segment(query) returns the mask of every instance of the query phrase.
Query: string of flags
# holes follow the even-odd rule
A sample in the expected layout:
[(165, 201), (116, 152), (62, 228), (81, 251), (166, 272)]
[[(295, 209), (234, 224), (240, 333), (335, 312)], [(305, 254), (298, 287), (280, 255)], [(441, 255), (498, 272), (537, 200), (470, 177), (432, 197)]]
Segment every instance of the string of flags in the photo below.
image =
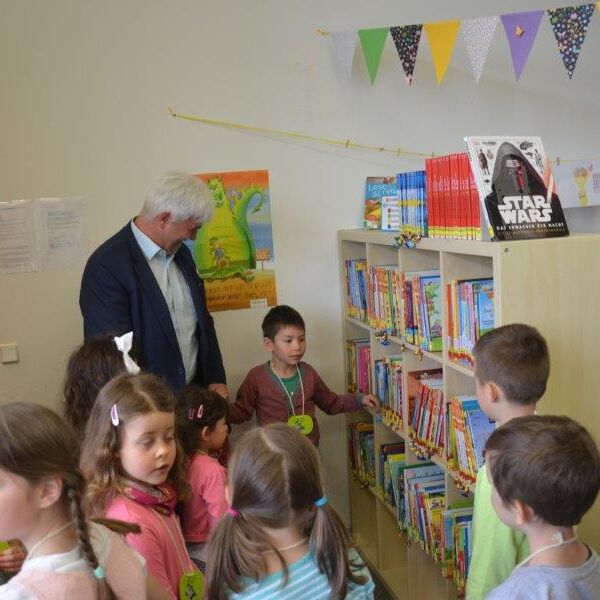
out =
[(331, 32), (334, 51), (339, 70), (343, 77), (350, 79), (355, 52), (359, 41), (363, 52), (371, 84), (375, 83), (385, 44), (389, 34), (393, 42), (408, 85), (413, 84), (415, 64), (423, 31), (426, 35), (430, 47), (437, 83), (441, 84), (448, 68), (461, 29), (475, 80), (479, 81), (491, 43), (499, 22), (502, 23), (509, 46), (516, 80), (520, 78), (537, 36), (542, 19), (546, 13), (557, 43), (558, 49), (569, 78), (573, 77), (580, 52), (586, 37), (594, 10), (600, 11), (600, 2), (560, 8), (513, 13), (487, 17), (443, 21), (345, 31)]

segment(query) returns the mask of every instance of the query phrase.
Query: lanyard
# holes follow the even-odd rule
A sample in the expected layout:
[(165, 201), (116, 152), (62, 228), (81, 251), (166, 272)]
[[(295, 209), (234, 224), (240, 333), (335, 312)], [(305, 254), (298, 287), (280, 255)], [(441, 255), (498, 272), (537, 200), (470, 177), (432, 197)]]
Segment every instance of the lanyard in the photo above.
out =
[(565, 541), (561, 533), (560, 532), (552, 537), (559, 540), (556, 543), (543, 547), (532, 553), (525, 559), (516, 566), (513, 571), (515, 571), (530, 562), (532, 558), (545, 551), (575, 542), (576, 542), (578, 538), (577, 535), (570, 539)]
[(73, 525), (73, 523), (69, 521), (62, 526), (58, 528), (51, 531), (39, 540), (29, 551), (27, 556), (25, 560), (31, 559), (33, 555), (39, 548), (42, 545), (47, 541), (61, 533), (69, 527)]
[[(182, 573), (186, 572), (185, 566), (182, 566), (186, 560), (182, 560), (179, 548), (171, 531), (163, 517), (160, 513), (153, 508), (151, 509), (159, 518), (163, 526), (166, 530), (170, 538), (177, 555), (177, 559)], [(181, 543), (185, 549), (185, 542), (180, 527), (177, 527)], [(194, 567), (188, 554), (187, 558), (190, 572), (194, 571)]]
[[(292, 397), (285, 386), (282, 380), (274, 368), (271, 361), (270, 366), (271, 370), (281, 385), (289, 401), (291, 408), (293, 416), (297, 416), (296, 415), (294, 407)], [(305, 413), (305, 396), (303, 382), (301, 374), (298, 365), (296, 365), (297, 374), (299, 379), (302, 396), (302, 415), (306, 414)]]

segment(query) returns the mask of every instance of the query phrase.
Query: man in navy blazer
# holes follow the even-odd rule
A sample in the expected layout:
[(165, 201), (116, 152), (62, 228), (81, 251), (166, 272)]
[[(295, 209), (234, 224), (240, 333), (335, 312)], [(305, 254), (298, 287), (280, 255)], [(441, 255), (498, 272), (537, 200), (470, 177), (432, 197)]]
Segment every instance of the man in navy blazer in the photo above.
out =
[(212, 196), (206, 185), (196, 177), (182, 173), (170, 173), (165, 176), (150, 193), (139, 215), (97, 249), (90, 257), (85, 268), (80, 289), (80, 306), (83, 317), (85, 339), (119, 335), (132, 331), (136, 355), (142, 368), (165, 378), (175, 391), (189, 383), (195, 383), (228, 397), (224, 368), (212, 317), (207, 309), (204, 285), (198, 274), (190, 251), (182, 241), (194, 240), (198, 229), (211, 218), (214, 210)]

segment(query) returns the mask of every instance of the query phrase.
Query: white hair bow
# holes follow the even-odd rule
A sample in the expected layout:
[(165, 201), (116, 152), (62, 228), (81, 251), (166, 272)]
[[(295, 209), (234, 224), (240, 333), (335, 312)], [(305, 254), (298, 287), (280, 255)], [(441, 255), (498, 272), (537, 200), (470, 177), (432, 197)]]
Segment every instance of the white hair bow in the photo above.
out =
[(132, 347), (133, 332), (129, 332), (119, 337), (117, 335), (113, 338), (118, 350), (123, 354), (123, 358), (126, 370), (129, 374), (134, 375), (138, 374), (141, 370), (135, 361), (130, 357), (129, 353)]

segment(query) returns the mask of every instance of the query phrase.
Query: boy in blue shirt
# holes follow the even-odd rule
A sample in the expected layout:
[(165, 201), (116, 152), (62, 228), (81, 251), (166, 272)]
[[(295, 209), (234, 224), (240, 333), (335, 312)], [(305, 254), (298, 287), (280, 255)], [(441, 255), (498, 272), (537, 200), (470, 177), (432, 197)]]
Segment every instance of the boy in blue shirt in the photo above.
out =
[(509, 578), (487, 596), (488, 600), (549, 600), (555, 598), (563, 600), (593, 600), (600, 596), (600, 558), (591, 548), (578, 541), (574, 528), (593, 504), (600, 489), (600, 456), (597, 447), (587, 430), (566, 416), (530, 416), (513, 419), (495, 431), (487, 442), (485, 452), (488, 476), (492, 486), (492, 502), (498, 517), (507, 525), (527, 535), (531, 554), (516, 567)]

